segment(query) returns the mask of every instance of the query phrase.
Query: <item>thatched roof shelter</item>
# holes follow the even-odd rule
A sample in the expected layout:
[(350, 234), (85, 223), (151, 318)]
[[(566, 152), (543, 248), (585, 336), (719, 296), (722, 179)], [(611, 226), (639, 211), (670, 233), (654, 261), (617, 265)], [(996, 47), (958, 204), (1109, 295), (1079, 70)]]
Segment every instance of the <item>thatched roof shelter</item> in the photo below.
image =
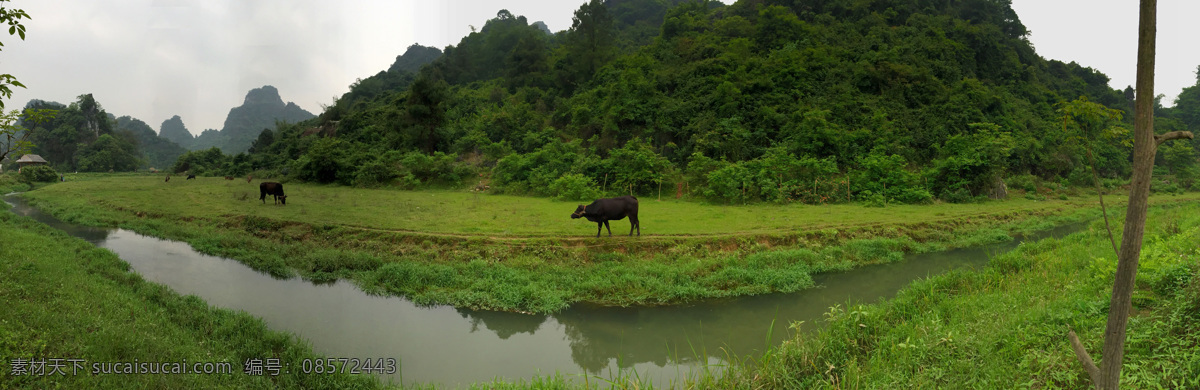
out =
[(32, 154), (27, 154), (15, 161), (19, 164), (23, 166), (27, 165), (40, 164), (46, 164), (48, 163), (45, 159), (38, 155)]
[(19, 166), (18, 171), (19, 172), (26, 166), (48, 164), (48, 163), (45, 159), (38, 155), (32, 154), (26, 154), (17, 160), (16, 162)]

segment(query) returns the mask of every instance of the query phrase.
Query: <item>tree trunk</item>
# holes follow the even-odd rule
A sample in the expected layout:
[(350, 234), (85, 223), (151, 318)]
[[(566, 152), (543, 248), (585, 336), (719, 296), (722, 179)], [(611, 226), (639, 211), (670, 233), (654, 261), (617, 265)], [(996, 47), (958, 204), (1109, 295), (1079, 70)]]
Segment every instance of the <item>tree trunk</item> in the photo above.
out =
[(1095, 377), (1094, 366), (1088, 367), (1091, 360), (1077, 340), (1073, 340), (1073, 346), (1082, 363), (1088, 368), (1097, 389), (1118, 389), (1128, 322), (1134, 285), (1143, 238), (1154, 159), (1157, 146), (1170, 139), (1192, 138), (1191, 132), (1176, 132), (1155, 136), (1153, 128), (1154, 74), (1157, 0), (1141, 0), (1136, 88), (1133, 171), (1123, 238), (1118, 253), (1118, 262), (1110, 304), (1099, 375)]
[(1105, 342), (1101, 359), (1101, 382), (1099, 386), (1103, 389), (1118, 389), (1132, 295), (1143, 238), (1156, 145), (1153, 128), (1154, 79), (1157, 0), (1141, 0), (1136, 85), (1134, 151), (1132, 179), (1124, 229), (1105, 333)]
[(1157, 16), (1158, 0), (1141, 0), (1141, 9), (1138, 30), (1138, 89), (1138, 97), (1134, 103), (1136, 113), (1134, 117), (1133, 178), (1129, 185), (1129, 205), (1126, 211), (1126, 226), (1121, 237), (1121, 253), (1117, 260), (1117, 273), (1112, 284), (1112, 298), (1109, 302), (1109, 321), (1104, 330), (1104, 352), (1100, 357), (1100, 389), (1116, 389), (1121, 387), (1121, 361), (1124, 357), (1124, 345), (1130, 310), (1132, 310), (1134, 279), (1138, 274), (1138, 258), (1141, 253), (1141, 241), (1146, 229), (1146, 211), (1150, 194), (1150, 180), (1154, 167), (1154, 150), (1158, 144), (1154, 140), (1154, 37), (1157, 33)]

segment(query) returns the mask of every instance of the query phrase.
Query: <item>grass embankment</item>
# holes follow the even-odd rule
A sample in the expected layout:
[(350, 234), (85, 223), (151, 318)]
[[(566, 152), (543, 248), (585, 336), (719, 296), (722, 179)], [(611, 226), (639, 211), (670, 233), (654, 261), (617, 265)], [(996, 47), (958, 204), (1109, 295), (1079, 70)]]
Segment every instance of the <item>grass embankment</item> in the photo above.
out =
[(789, 205), (715, 206), (690, 202), (641, 200), (642, 237), (625, 237), (628, 221), (614, 223), (617, 236), (594, 239), (594, 223), (568, 219), (576, 204), (537, 198), (479, 195), (464, 192), (372, 190), (287, 183), (288, 206), (263, 205), (257, 198), (257, 184), (213, 178), (164, 182), (160, 176), (91, 178), (52, 185), (23, 195), (36, 205), (64, 220), (98, 226), (118, 226), (154, 236), (185, 241), (201, 252), (229, 257), (281, 277), (298, 272), (311, 280), (353, 279), (370, 292), (403, 295), (419, 303), (440, 303), (491, 309), (551, 312), (581, 301), (612, 305), (677, 303), (697, 299), (800, 290), (812, 286), (811, 274), (897, 260), (902, 254), (1007, 240), (1010, 233), (1040, 229), (1097, 214), (1090, 200), (1081, 199), (1038, 202), (1024, 199), (968, 205), (898, 206), (872, 209), (855, 205), (810, 206)]
[(16, 173), (12, 172), (7, 172), (0, 175), (0, 195), (9, 194), (7, 193), (22, 191), (26, 191), (30, 189), (29, 185), (18, 180)]
[[(309, 347), (286, 334), (269, 330), (262, 321), (247, 314), (212, 308), (195, 296), (180, 296), (166, 287), (146, 281), (129, 270), (129, 265), (110, 252), (29, 219), (6, 212), (7, 205), (0, 206), (0, 258), (0, 302), (4, 302), (0, 315), (0, 388), (286, 388), (379, 388), (374, 377), (337, 374), (300, 374), (302, 360), (319, 358)], [(228, 363), (232, 374), (91, 374), (97, 363), (185, 363), (189, 372), (195, 372), (194, 363)], [(242, 368), (247, 359), (276, 359), (290, 366), (290, 373), (260, 376), (246, 375)], [(57, 369), (66, 375), (14, 375), (13, 364), (19, 360), (45, 362), (42, 373), (55, 372), (55, 362), (65, 365)], [(115, 367), (101, 365), (100, 370), (111, 371)]]
[[(1003, 388), (1078, 389), (1092, 387), (1065, 338), (1068, 328), (1075, 330), (1093, 357), (1099, 358), (1116, 261), (1101, 221), (1096, 221), (1087, 230), (1061, 240), (1048, 238), (996, 257), (983, 272), (956, 271), (913, 283), (891, 300), (876, 304), (835, 307), (827, 315), (828, 327), (815, 334), (801, 334), (759, 360), (737, 368), (723, 378), (706, 378), (693, 385), (703, 388)], [(1191, 203), (1155, 207), (1150, 214), (1139, 269), (1122, 375), (1123, 388), (1200, 388), (1200, 237), (1200, 205)], [(1123, 226), (1119, 218), (1113, 226)]]

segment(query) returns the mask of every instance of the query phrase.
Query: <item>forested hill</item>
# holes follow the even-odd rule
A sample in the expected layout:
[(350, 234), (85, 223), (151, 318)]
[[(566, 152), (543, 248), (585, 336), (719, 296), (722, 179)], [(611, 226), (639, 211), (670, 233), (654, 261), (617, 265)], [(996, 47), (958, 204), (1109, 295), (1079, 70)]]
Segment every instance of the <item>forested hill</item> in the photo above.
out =
[(313, 118), (315, 115), (290, 102), (284, 103), (275, 87), (268, 85), (248, 91), (242, 105), (231, 109), (221, 130), (207, 129), (193, 139), (176, 117), (163, 123), (161, 131), (184, 139), (175, 141), (192, 150), (200, 150), (216, 147), (227, 153), (235, 154), (245, 152), (264, 129), (274, 128), (277, 121), (293, 123)]
[(26, 109), (51, 109), (57, 112), (52, 119), (41, 122), (22, 120), (22, 125), (31, 130), (29, 141), (33, 143), (32, 153), (41, 155), (56, 169), (63, 172), (76, 171), (102, 172), (115, 171), (130, 171), (141, 168), (169, 168), (187, 150), (170, 140), (160, 137), (143, 121), (127, 116), (116, 117), (108, 112), (88, 93), (69, 105), (35, 99), (26, 104)]
[[(1001, 178), (1081, 184), (1091, 183), (1083, 146), (1093, 144), (1101, 176), (1118, 177), (1129, 173), (1128, 121), (1134, 91), (1110, 89), (1107, 76), (1085, 66), (1040, 58), (1027, 39), (1028, 32), (1006, 0), (740, 1), (736, 3), (610, 0), (588, 2), (575, 11), (571, 29), (551, 34), (504, 10), (414, 75), (397, 67), (360, 81), (315, 120), (276, 129), (239, 168), (289, 170), (297, 179), (348, 184), (417, 186), (440, 183), (457, 184), (480, 173), (500, 191), (584, 198), (607, 192), (651, 193), (664, 184), (670, 193), (678, 185), (691, 194), (716, 200), (825, 202), (845, 199), (847, 190), (860, 199), (925, 202), (935, 197), (951, 201), (970, 200), (1002, 188)], [(1194, 150), (1188, 144), (1168, 169), (1186, 179), (1194, 167)], [(1172, 120), (1172, 109), (1161, 108), (1160, 130), (1187, 123)]]

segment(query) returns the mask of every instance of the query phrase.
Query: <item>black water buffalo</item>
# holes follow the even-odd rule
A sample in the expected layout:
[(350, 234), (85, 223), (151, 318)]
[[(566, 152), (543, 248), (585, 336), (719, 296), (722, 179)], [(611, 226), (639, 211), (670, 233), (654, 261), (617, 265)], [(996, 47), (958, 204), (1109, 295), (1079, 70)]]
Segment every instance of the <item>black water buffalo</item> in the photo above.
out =
[(614, 220), (620, 220), (628, 216), (631, 223), (631, 230), (629, 234), (632, 237), (635, 227), (640, 237), (640, 225), (638, 217), (638, 199), (632, 196), (622, 196), (615, 198), (611, 198), (599, 199), (588, 205), (579, 205), (577, 209), (571, 216), (572, 219), (585, 218), (598, 224), (597, 238), (600, 237), (601, 227), (607, 228), (611, 238), (612, 233), (607, 221)]
[(193, 174), (189, 174), (186, 179), (187, 180), (191, 180), (196, 178), (197, 177)]
[(281, 204), (286, 205), (286, 196), (284, 193), (282, 184), (273, 182), (262, 182), (260, 185), (260, 199), (265, 205), (265, 198), (268, 194), (272, 195), (276, 201), (276, 204)]

